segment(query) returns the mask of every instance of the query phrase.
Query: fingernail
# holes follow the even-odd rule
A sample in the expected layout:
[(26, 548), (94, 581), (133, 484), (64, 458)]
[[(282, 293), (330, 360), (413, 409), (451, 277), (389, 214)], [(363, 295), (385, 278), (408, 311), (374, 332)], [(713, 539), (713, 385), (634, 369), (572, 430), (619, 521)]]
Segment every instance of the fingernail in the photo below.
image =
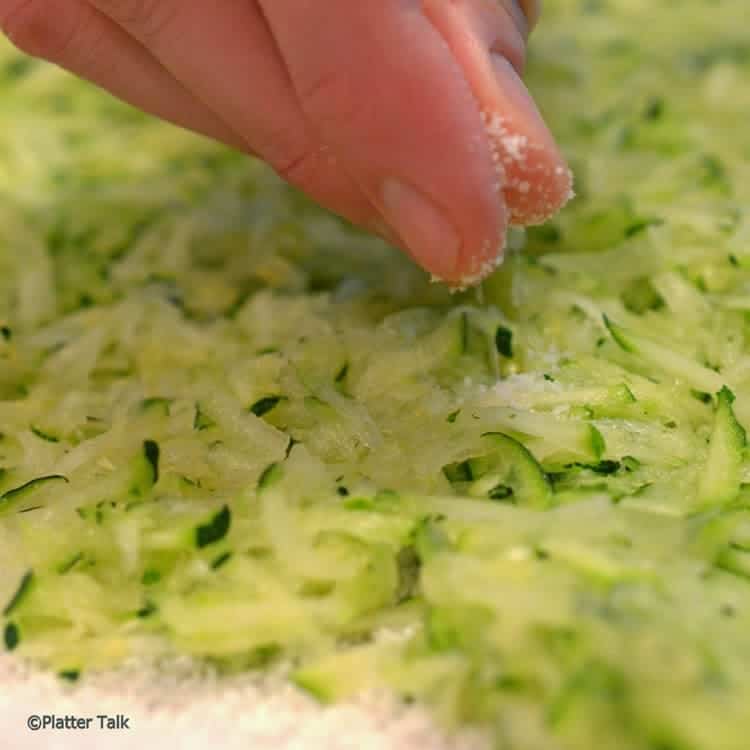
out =
[(504, 192), (509, 209), (511, 224), (540, 224), (556, 212), (571, 198), (572, 176), (530, 93), (513, 67), (504, 56), (493, 53), (490, 57), (497, 84), (502, 94), (502, 108), (512, 113), (511, 117), (494, 116), (489, 119), (487, 132), (498, 151), (505, 170)]
[(515, 109), (523, 107), (536, 118), (541, 119), (541, 115), (532, 97), (516, 70), (506, 57), (500, 53), (492, 52), (491, 57), (491, 63), (494, 70), (497, 83), (501, 89), (506, 100), (511, 100)]
[(428, 198), (410, 185), (395, 179), (388, 179), (383, 183), (382, 195), (384, 215), (389, 224), (407, 247), (414, 260), (434, 275), (449, 277), (453, 274), (458, 262), (461, 245), (461, 239), (456, 229), (439, 208)]

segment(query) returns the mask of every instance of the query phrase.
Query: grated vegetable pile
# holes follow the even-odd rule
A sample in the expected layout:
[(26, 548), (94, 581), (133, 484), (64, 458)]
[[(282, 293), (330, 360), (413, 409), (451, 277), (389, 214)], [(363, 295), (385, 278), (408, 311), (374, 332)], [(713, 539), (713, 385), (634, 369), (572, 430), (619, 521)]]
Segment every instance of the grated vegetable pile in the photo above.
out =
[(142, 116), (52, 67), (0, 48), (0, 599), (4, 647), (72, 681), (136, 658), (193, 656), (230, 674), (287, 664), (292, 681), (323, 701), (337, 701), (378, 686), (430, 706), (446, 728), (479, 724), (507, 750), (692, 750), (745, 748), (750, 725), (750, 468), (743, 425), (750, 426), (750, 55), (741, 0), (551, 0), (533, 45), (529, 81), (574, 168), (578, 197), (554, 222), (515, 234), (507, 261), (482, 290), (451, 296), (389, 247), (318, 210), (255, 161)]

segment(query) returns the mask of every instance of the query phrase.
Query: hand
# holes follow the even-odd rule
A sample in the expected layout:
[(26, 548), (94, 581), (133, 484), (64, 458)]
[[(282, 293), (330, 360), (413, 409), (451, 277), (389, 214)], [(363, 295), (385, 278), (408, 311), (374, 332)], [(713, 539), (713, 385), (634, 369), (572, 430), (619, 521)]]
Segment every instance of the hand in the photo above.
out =
[(456, 286), (473, 282), (492, 269), (502, 252), (507, 224), (539, 223), (556, 211), (570, 195), (571, 177), (521, 78), (527, 34), (538, 14), (537, 0), (299, 0), (0, 0), (0, 27), (25, 52), (53, 61), (146, 111), (258, 156), (321, 204), (401, 246), (428, 271)]

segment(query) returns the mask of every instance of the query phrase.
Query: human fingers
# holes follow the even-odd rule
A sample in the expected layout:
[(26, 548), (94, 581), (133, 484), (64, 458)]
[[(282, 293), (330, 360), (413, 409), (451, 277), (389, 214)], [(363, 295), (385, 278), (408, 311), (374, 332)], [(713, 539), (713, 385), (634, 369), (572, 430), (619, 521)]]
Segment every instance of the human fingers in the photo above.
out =
[(206, 106), (194, 97), (140, 44), (83, 0), (0, 0), (0, 28), (24, 52), (57, 64), (109, 91), (116, 96), (141, 109), (178, 125), (198, 132), (237, 148), (245, 148), (243, 140)]
[(215, 0), (211, 3), (186, 3), (179, 0), (88, 0), (91, 4), (147, 48), (171, 74), (244, 139), (252, 151), (269, 163), (281, 176), (306, 192), (321, 204), (360, 225), (373, 228), (378, 224), (377, 212), (346, 173), (340, 169), (336, 155), (312, 130), (298, 102), (282, 59), (264, 18), (254, 0)]
[(498, 199), (497, 176), (475, 98), (451, 49), (422, 10), (422, 3), (393, 0), (354, 3), (349, 0), (261, 0), (260, 4), (277, 41), (304, 113), (326, 143), (332, 146), (342, 165), (381, 213), (403, 245), (421, 265), (439, 277), (457, 286), (473, 282), (495, 265), (501, 252), (507, 221), (504, 202)]
[(520, 77), (524, 65), (525, 41), (530, 25), (538, 14), (538, 3), (526, 2), (524, 7), (530, 18), (521, 13), (521, 6), (512, 0), (425, 0), (425, 11), (444, 38), (459, 62), (479, 104), (492, 149), (511, 223), (522, 225), (540, 223), (555, 213), (571, 196), (571, 175), (550, 131)]

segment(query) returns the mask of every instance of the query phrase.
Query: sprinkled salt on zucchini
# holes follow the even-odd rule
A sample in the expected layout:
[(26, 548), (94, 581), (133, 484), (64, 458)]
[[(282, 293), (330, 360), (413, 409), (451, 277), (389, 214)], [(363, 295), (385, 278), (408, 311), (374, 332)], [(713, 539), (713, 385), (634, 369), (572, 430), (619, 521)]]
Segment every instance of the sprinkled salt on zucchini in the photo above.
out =
[(395, 250), (323, 213), (257, 162), (133, 112), (54, 68), (0, 46), (0, 570), (3, 648), (70, 681), (141, 656), (188, 654), (223, 671), (283, 664), (297, 685), (326, 702), (382, 687), (429, 706), (444, 725), (480, 724), (506, 749), (745, 750), (750, 729), (750, 468), (742, 425), (750, 424), (750, 130), (750, 69), (742, 0), (680, 3), (651, 3), (549, 0), (533, 44), (527, 79), (574, 170), (577, 198), (549, 225), (512, 230), (504, 263), (478, 293), (449, 294)]

